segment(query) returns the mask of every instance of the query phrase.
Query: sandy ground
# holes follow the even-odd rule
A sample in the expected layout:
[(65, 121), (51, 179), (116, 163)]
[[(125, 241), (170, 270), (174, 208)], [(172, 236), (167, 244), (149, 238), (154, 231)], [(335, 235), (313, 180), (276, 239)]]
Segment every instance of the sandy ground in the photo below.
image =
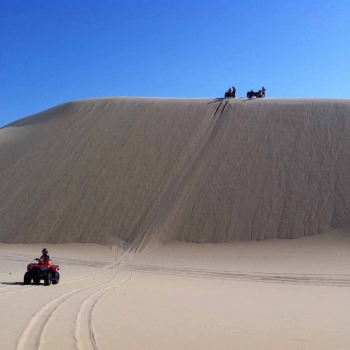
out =
[(0, 244), (0, 343), (2, 349), (66, 349), (209, 349), (309, 349), (319, 350), (350, 349), (350, 306), (349, 300), (350, 277), (350, 229), (337, 229), (325, 234), (302, 238), (297, 240), (274, 240), (258, 242), (242, 242), (218, 244), (191, 244), (183, 242), (171, 242), (167, 245), (155, 247), (138, 255), (131, 253), (124, 254), (116, 248), (90, 244), (47, 245), (54, 262), (61, 265), (61, 282), (55, 286), (23, 286), (21, 282), (28, 262), (39, 254), (44, 245), (16, 245)]

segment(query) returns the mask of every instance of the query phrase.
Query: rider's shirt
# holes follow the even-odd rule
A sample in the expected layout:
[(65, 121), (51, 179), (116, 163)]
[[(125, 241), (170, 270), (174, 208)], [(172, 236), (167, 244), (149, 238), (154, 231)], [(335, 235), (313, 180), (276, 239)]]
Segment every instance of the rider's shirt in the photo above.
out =
[(49, 255), (42, 255), (39, 262), (41, 264), (49, 264), (50, 260), (50, 259)]

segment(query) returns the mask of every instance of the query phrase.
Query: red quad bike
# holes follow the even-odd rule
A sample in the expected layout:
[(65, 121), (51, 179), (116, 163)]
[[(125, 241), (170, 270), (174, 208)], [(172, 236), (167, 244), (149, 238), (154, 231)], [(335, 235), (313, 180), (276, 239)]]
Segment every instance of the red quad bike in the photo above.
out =
[(39, 264), (39, 259), (37, 257), (36, 259), (38, 263), (30, 263), (27, 267), (27, 271), (24, 276), (24, 285), (29, 285), (33, 279), (33, 284), (40, 284), (40, 281), (43, 280), (45, 286), (51, 285), (51, 283), (55, 285), (59, 283), (60, 278), (59, 269), (59, 265), (45, 264)]

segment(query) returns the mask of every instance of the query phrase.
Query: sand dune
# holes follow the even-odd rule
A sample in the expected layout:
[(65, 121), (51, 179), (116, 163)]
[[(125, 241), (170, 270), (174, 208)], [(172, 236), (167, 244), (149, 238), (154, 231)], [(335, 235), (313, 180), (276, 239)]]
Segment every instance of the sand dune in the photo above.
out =
[[(0, 343), (3, 349), (95, 349), (270, 349), (321, 349), (348, 348), (350, 340), (348, 329), (350, 309), (347, 299), (350, 285), (349, 264), (349, 228), (338, 228), (321, 235), (314, 234), (349, 224), (350, 156), (349, 152), (350, 102), (342, 100), (199, 100), (107, 98), (71, 102), (18, 121), (0, 130), (0, 242), (33, 244), (0, 244)], [(60, 284), (49, 287), (22, 284), (26, 265), (39, 255), (43, 245), (36, 242), (46, 242), (52, 259), (62, 268)], [(227, 242), (223, 244), (190, 244), (176, 240), (196, 242)], [(295, 240), (269, 240), (269, 238), (295, 238), (313, 235)]]
[(222, 242), (236, 240), (260, 240), (274, 238), (296, 238), (327, 231), (331, 227), (339, 227), (350, 223), (350, 101), (331, 99), (274, 99), (254, 100), (238, 99), (229, 101), (204, 99), (99, 98), (70, 102), (8, 125), (0, 130), (0, 243), (29, 243), (44, 242), (57, 243), (84, 242), (106, 244), (120, 244), (125, 242), (132, 246), (139, 246), (153, 240), (164, 242), (175, 239), (197, 242)]

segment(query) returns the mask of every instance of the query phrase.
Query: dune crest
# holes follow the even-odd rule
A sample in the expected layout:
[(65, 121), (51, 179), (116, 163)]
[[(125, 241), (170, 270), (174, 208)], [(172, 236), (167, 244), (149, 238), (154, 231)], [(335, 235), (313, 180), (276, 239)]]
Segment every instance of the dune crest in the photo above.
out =
[(73, 101), (18, 121), (0, 129), (0, 243), (28, 243), (47, 242), (54, 243), (85, 242), (105, 244), (121, 244), (125, 242), (130, 246), (140, 246), (152, 240), (164, 242), (175, 239), (197, 242), (222, 242), (234, 240), (258, 240), (276, 238), (296, 238), (327, 231), (331, 227), (338, 227), (350, 224), (350, 101), (330, 99), (277, 99), (251, 100), (102, 98)]

